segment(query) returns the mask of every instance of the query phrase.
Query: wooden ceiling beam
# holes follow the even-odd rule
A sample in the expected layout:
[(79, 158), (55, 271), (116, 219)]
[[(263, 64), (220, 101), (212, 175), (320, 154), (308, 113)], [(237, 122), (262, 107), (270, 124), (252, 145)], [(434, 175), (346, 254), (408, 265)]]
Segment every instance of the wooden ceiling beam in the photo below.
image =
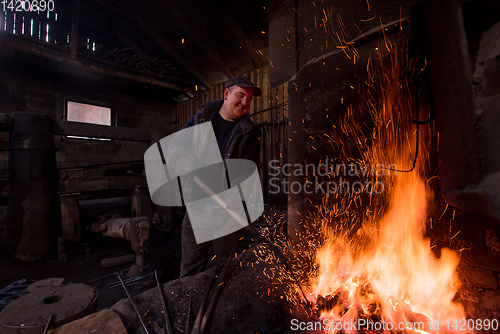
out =
[(125, 29), (123, 26), (118, 26), (120, 27), (117, 27), (116, 35), (123, 43), (129, 47), (133, 48), (136, 53), (141, 55), (146, 59), (149, 61), (153, 60), (145, 51), (131, 39), (127, 36)]
[[(87, 28), (98, 29), (99, 31), (108, 35), (115, 36), (114, 31), (111, 31), (110, 27), (102, 24), (97, 20), (93, 20), (93, 16), (98, 16), (91, 6), (86, 6), (86, 3), (82, 3), (80, 9), (81, 13), (79, 22), (81, 26), (86, 26)], [(62, 2), (57, 4), (57, 8), (56, 13), (62, 17), (64, 17), (70, 20), (72, 19), (72, 7), (68, 6)], [(90, 14), (90, 18), (83, 14)]]
[(147, 34), (182, 67), (200, 80), (202, 84), (207, 90), (211, 88), (211, 86), (207, 81), (193, 66), (183, 59), (181, 55), (177, 52), (173, 46), (154, 29), (146, 21), (131, 13), (119, 2), (111, 0), (101, 1), (103, 0), (94, 0), (95, 2), (103, 7), (121, 14), (122, 15), (133, 21)]
[(215, 52), (202, 41), (203, 39), (198, 33), (189, 20), (175, 5), (171, 0), (159, 0), (164, 7), (170, 14), (189, 35), (196, 44), (216, 63), (228, 78), (232, 78), (235, 74), (227, 65), (222, 58), (218, 56)]
[(43, 42), (37, 41), (35, 42), (30, 38), (17, 35), (4, 34), (0, 34), (0, 47), (4, 47), (53, 60), (61, 63), (70, 64), (80, 68), (99, 73), (113, 76), (134, 81), (184, 92), (189, 92), (196, 94), (196, 90), (189, 88), (181, 87), (166, 81), (159, 75), (155, 75), (133, 70), (121, 65), (111, 62), (98, 59), (93, 59), (87, 56), (82, 53), (78, 53), (78, 59), (73, 59), (67, 51), (60, 50), (52, 45), (44, 45)]
[(164, 50), (180, 65), (187, 71), (191, 73), (197, 77), (201, 81), (203, 85), (207, 90), (211, 88), (211, 86), (203, 76), (190, 64), (182, 58), (182, 57), (167, 40), (166, 40), (155, 30), (148, 24), (143, 20), (139, 18), (135, 18), (136, 22), (142, 30), (143, 30)]
[(255, 48), (250, 40), (243, 30), (240, 25), (224, 5), (214, 0), (211, 0), (212, 5), (216, 8), (218, 13), (222, 18), (231, 31), (246, 51), (255, 64), (257, 68), (261, 68), (267, 65), (261, 58), (261, 56), (257, 49)]

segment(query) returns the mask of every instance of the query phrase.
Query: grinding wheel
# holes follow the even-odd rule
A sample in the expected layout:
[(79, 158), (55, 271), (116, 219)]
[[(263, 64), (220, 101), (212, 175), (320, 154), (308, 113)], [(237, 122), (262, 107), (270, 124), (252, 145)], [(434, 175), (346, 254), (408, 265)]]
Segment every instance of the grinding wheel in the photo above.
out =
[(10, 304), (0, 312), (0, 333), (13, 334), (38, 334), (42, 333), (50, 316), (54, 315), (51, 328), (55, 328), (72, 321), (95, 312), (97, 305), (97, 291), (92, 287), (81, 283), (69, 284), (62, 284), (63, 279), (49, 279), (37, 282), (28, 287), (29, 293), (21, 297)]

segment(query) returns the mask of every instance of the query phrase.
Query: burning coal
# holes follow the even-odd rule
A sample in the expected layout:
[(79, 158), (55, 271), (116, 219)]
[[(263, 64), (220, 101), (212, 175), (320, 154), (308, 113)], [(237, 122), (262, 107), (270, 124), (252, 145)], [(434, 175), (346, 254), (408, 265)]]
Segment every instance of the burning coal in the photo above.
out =
[[(430, 241), (425, 234), (429, 218), (428, 207), (432, 202), (432, 191), (427, 189), (429, 158), (433, 133), (430, 124), (421, 121), (430, 114), (419, 104), (411, 84), (420, 70), (409, 58), (406, 42), (402, 47), (397, 47), (386, 39), (385, 44), (375, 48), (367, 66), (368, 74), (364, 87), (360, 104), (349, 108), (347, 114), (338, 122), (334, 133), (326, 135), (332, 147), (341, 153), (346, 164), (355, 164), (359, 166), (393, 166), (384, 173), (369, 173), (361, 177), (384, 184), (384, 193), (353, 192), (324, 197), (323, 204), (312, 217), (304, 217), (305, 232), (301, 235), (302, 245), (288, 250), (288, 255), (306, 290), (307, 300), (313, 304), (313, 317), (322, 324), (320, 329), (326, 333), (451, 333), (460, 332), (452, 325), (465, 317), (463, 307), (453, 301), (459, 285), (456, 269), (459, 262), (458, 253), (444, 247), (436, 257)], [(300, 303), (296, 287), (292, 288), (288, 300)], [(287, 276), (284, 272), (274, 276)]]
[[(417, 71), (407, 57), (406, 47), (398, 48), (386, 41), (386, 44), (376, 49), (368, 64), (368, 75), (363, 106), (350, 108), (341, 125), (342, 133), (331, 137), (333, 145), (344, 145), (346, 137), (356, 139), (356, 146), (360, 157), (358, 161), (359, 165), (378, 164), (386, 166), (395, 164), (399, 167), (383, 175), (370, 175), (385, 185), (386, 194), (372, 194), (367, 198), (353, 197), (325, 203), (326, 208), (321, 209), (315, 219), (320, 220), (323, 242), (315, 253), (316, 269), (310, 277), (308, 299), (315, 304), (315, 311), (318, 319), (329, 319), (332, 325), (328, 333), (352, 333), (363, 332), (386, 333), (453, 333), (453, 321), (464, 318), (463, 306), (453, 302), (458, 286), (456, 270), (459, 260), (457, 253), (448, 249), (442, 249), (439, 259), (432, 251), (430, 240), (425, 237), (426, 222), (428, 218), (427, 207), (432, 200), (430, 193), (426, 188), (428, 158), (430, 150), (430, 142), (428, 125), (419, 124), (419, 113), (423, 115), (423, 110), (418, 110), (408, 83), (408, 78)], [(356, 210), (356, 203), (367, 203), (362, 214), (348, 213)], [(345, 323), (357, 323), (356, 327), (346, 327)], [(365, 131), (371, 124), (374, 128), (370, 134)], [(362, 217), (361, 224), (351, 222)]]

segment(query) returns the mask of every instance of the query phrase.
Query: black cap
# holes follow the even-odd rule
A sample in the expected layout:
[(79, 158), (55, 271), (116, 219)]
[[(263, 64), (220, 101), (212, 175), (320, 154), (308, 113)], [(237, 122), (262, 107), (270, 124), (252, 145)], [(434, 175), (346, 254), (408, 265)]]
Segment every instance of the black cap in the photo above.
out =
[(254, 85), (247, 77), (240, 75), (234, 77), (230, 79), (229, 80), (226, 85), (226, 88), (228, 88), (235, 85), (241, 87), (248, 87), (252, 88), (254, 92), (254, 96), (261, 96), (262, 92), (260, 88)]

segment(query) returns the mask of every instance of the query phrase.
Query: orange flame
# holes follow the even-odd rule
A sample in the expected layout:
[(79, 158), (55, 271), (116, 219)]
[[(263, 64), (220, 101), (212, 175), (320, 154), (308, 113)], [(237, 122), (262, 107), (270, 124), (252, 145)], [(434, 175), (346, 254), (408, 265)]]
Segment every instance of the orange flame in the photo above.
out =
[[(332, 227), (331, 216), (320, 216), (327, 209), (322, 209), (317, 219), (323, 219), (322, 229), (325, 242), (317, 252), (316, 257), (318, 269), (312, 278), (309, 296), (312, 302), (317, 302), (317, 296), (328, 296), (332, 305), (322, 310), (321, 319), (329, 319), (331, 323), (345, 324), (354, 321), (374, 324), (383, 322), (384, 326), (372, 329), (386, 333), (454, 333), (452, 324), (455, 320), (464, 318), (463, 306), (452, 301), (458, 289), (456, 270), (459, 260), (457, 253), (449, 249), (442, 249), (438, 259), (431, 250), (430, 240), (425, 237), (425, 227), (428, 216), (427, 206), (431, 199), (430, 192), (426, 190), (426, 168), (429, 151), (429, 135), (421, 125), (420, 135), (412, 119), (418, 118), (407, 83), (407, 77), (412, 65), (404, 57), (405, 52), (395, 51), (391, 43), (387, 55), (379, 53), (383, 48), (376, 48), (375, 61), (370, 61), (364, 110), (350, 108), (348, 114), (338, 128), (343, 129), (343, 135), (356, 139), (363, 161), (379, 168), (382, 172), (372, 176), (372, 182), (378, 181), (384, 184), (384, 195), (371, 194), (369, 206), (362, 225), (353, 237), (352, 232), (338, 227), (352, 224), (352, 217), (337, 215), (336, 227)], [(375, 130), (367, 135), (361, 135), (357, 112), (361, 112), (367, 110)], [(352, 200), (338, 199), (331, 209), (337, 212), (349, 211)], [(415, 154), (418, 141), (419, 145), (418, 162), (413, 170), (410, 162)], [(332, 139), (332, 145), (338, 144), (344, 151), (345, 139)], [(342, 328), (344, 333), (355, 333), (361, 328), (346, 327)], [(339, 333), (339, 327), (333, 326), (327, 333)], [(399, 171), (386, 167), (396, 165)], [(366, 150), (366, 145), (371, 142), (370, 148)], [(412, 170), (407, 173), (400, 170)]]

